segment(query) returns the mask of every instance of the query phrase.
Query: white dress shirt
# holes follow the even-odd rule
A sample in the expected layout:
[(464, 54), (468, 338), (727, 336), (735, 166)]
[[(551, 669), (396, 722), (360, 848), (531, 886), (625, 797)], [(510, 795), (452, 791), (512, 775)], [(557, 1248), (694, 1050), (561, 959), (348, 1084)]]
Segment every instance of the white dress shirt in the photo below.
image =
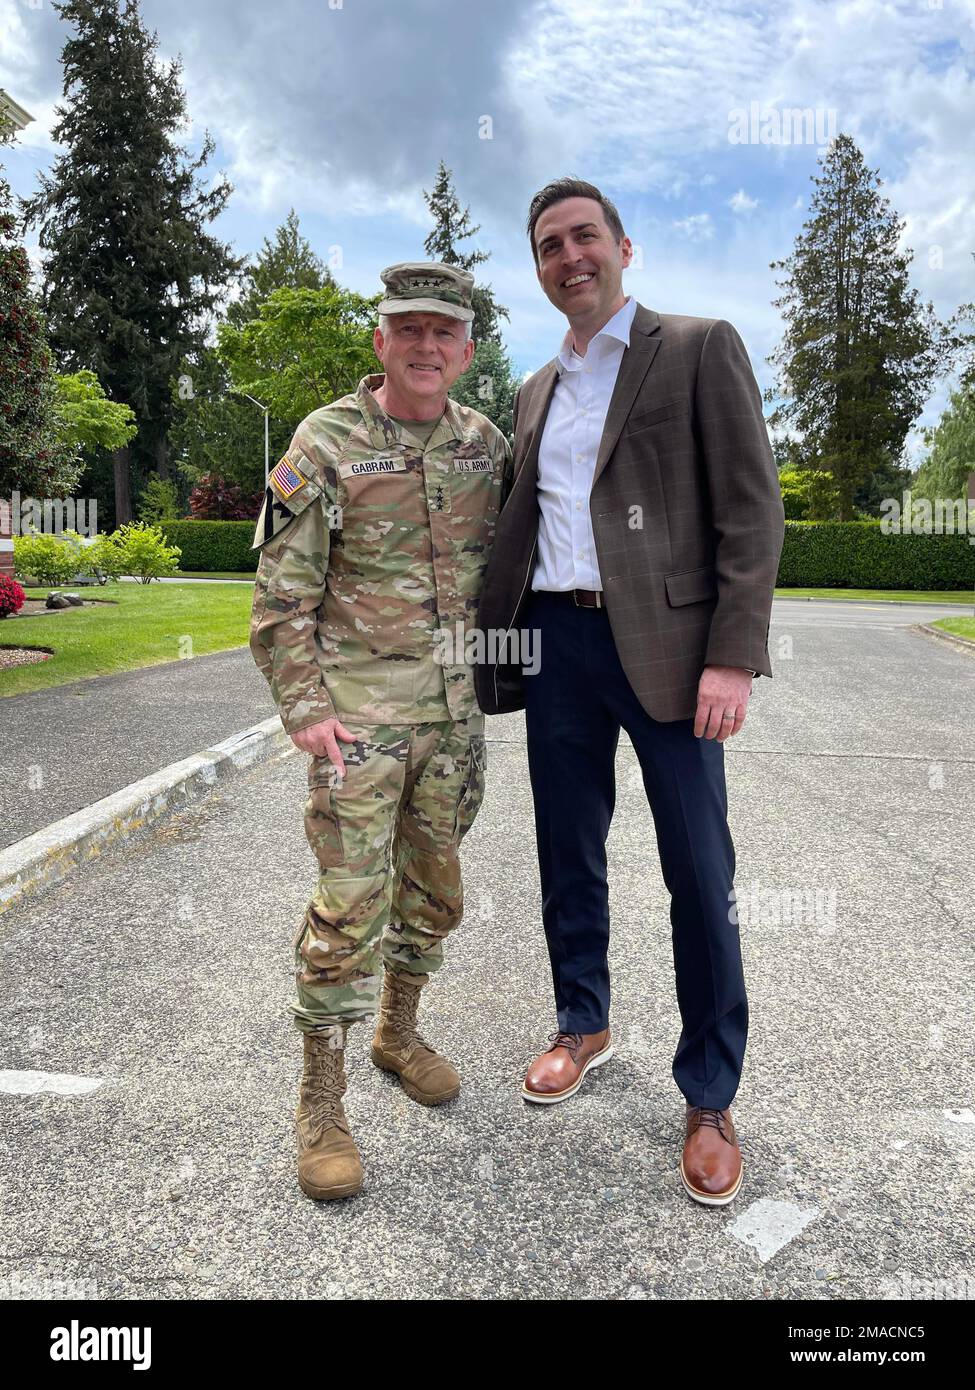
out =
[(602, 590), (589, 507), (596, 458), (624, 350), (628, 347), (637, 302), (631, 297), (591, 340), (583, 358), (573, 350), (571, 328), (565, 335), (557, 360), (558, 375), (539, 448), (537, 493), (539, 510), (537, 558), (532, 581), (533, 591)]

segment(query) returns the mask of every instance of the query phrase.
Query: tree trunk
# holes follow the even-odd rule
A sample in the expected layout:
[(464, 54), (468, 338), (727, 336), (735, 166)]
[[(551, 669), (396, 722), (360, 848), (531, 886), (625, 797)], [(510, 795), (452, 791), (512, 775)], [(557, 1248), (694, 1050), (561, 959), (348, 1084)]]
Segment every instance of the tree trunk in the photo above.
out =
[(125, 446), (113, 451), (114, 492), (115, 500), (115, 522), (116, 528), (133, 520), (131, 499), (130, 476), (130, 447)]
[(168, 440), (164, 434), (157, 437), (155, 444), (155, 453), (157, 470), (160, 480), (170, 480), (170, 474)]

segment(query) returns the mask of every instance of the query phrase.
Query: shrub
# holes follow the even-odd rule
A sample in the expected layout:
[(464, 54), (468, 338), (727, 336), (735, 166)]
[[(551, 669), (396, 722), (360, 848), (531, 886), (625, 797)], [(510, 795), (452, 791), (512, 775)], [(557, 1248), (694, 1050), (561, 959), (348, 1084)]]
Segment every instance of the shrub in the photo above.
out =
[(244, 520), (258, 513), (265, 493), (244, 494), (239, 484), (231, 483), (213, 473), (204, 473), (190, 493), (189, 502), (190, 512), (195, 520)]
[(843, 522), (787, 521), (777, 583), (781, 587), (818, 587), (935, 590), (975, 588), (975, 549), (966, 533), (924, 535), (885, 533), (879, 520)]
[(6, 575), (0, 575), (0, 619), (4, 619), (10, 615), (18, 612), (23, 605), (25, 598), (24, 590), (18, 582)]
[(158, 528), (141, 522), (123, 525), (109, 538), (111, 543), (120, 553), (118, 559), (121, 573), (139, 578), (146, 585), (154, 578), (168, 577), (177, 573), (180, 548), (167, 545), (165, 536)]
[(103, 576), (115, 582), (123, 574), (127, 573), (125, 566), (125, 552), (118, 540), (119, 532), (108, 535), (101, 535), (85, 550), (85, 560), (91, 574), (95, 577)]
[(68, 583), (80, 572), (86, 570), (85, 550), (75, 532), (64, 532), (61, 536), (45, 533), (31, 533), (14, 537), (14, 556), (17, 572), (23, 576), (32, 576), (40, 586), (54, 587)]
[(255, 535), (256, 511), (254, 520), (242, 521), (208, 521), (186, 520), (161, 522), (160, 527), (169, 542), (181, 548), (180, 568), (187, 571), (255, 573), (260, 551), (250, 549)]
[(179, 505), (177, 489), (173, 482), (152, 476), (148, 481), (140, 497), (138, 509), (139, 521), (152, 524), (162, 519), (178, 517)]

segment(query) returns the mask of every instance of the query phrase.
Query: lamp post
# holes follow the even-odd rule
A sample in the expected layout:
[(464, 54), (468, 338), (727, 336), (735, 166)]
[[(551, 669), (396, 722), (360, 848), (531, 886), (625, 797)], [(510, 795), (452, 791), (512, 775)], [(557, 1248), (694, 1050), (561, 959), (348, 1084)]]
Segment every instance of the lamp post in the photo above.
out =
[(268, 419), (270, 407), (264, 405), (251, 396), (247, 393), (233, 388), (233, 393), (245, 397), (261, 409), (264, 415), (264, 449), (265, 455), (264, 470), (265, 488), (268, 484), (269, 470)]

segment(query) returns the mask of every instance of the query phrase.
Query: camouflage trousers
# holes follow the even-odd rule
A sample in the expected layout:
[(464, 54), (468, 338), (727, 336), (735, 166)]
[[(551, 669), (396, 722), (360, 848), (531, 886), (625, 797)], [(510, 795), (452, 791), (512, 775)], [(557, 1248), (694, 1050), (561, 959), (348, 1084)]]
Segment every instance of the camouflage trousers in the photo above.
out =
[(382, 963), (397, 972), (425, 976), (441, 966), (443, 938), (461, 921), (464, 901), (458, 849), (483, 799), (485, 770), (483, 715), (467, 721), (369, 727), (366, 741), (340, 744), (347, 772), (341, 782), (327, 757), (311, 757), (308, 774), (309, 796), (305, 806), (305, 830), (321, 870), (318, 884), (294, 941), (297, 997), (290, 1008), (302, 1033), (370, 1017), (378, 1011)]

